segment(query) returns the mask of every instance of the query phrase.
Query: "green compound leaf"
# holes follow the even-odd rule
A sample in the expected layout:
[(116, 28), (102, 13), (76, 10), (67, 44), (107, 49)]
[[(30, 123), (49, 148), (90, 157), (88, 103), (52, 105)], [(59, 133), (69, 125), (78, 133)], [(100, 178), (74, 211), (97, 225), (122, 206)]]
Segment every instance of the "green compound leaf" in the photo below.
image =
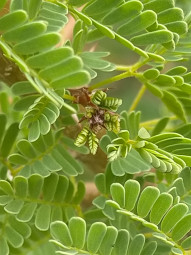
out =
[[(49, 240), (59, 247), (59, 253), (64, 254), (78, 254), (78, 255), (87, 253), (105, 255), (119, 255), (124, 253), (127, 254), (140, 254), (143, 249), (147, 251), (149, 250), (149, 255), (153, 253), (156, 248), (156, 242), (149, 242), (145, 247), (145, 241), (143, 235), (138, 235), (134, 236), (133, 240), (130, 239), (130, 234), (126, 229), (122, 229), (118, 230), (112, 226), (106, 226), (104, 223), (98, 222), (92, 224), (87, 232), (87, 240), (86, 237), (86, 230), (87, 226), (86, 222), (82, 219), (78, 217), (72, 217), (69, 221), (68, 226), (64, 223), (60, 221), (53, 222), (50, 228), (51, 236), (55, 239)], [(82, 226), (78, 230), (74, 229), (74, 222), (78, 226)]]
[[(181, 70), (171, 70), (162, 76), (158, 70), (162, 70), (162, 66), (161, 62), (171, 60), (183, 59), (182, 55), (185, 51), (189, 54), (189, 49), (183, 48), (182, 44), (185, 38), (180, 36), (180, 42), (179, 47), (174, 51), (170, 52), (171, 56), (163, 58), (158, 55), (158, 45), (153, 45), (151, 49), (152, 53), (148, 53), (136, 47), (130, 42), (139, 43), (146, 36), (144, 43), (148, 43), (152, 42), (160, 44), (162, 53), (164, 49), (163, 46), (167, 47), (167, 54), (169, 53), (168, 49), (175, 47), (179, 39), (179, 35), (181, 35), (187, 31), (187, 25), (184, 21), (183, 12), (178, 8), (174, 8), (174, 1), (170, 0), (163, 0), (143, 1), (143, 5), (140, 1), (133, 0), (127, 1), (106, 1), (94, 0), (90, 1), (86, 0), (78, 0), (75, 2), (72, 0), (68, 2), (72, 5), (81, 6), (86, 4), (82, 14), (78, 11), (74, 13), (70, 5), (72, 15), (84, 21), (83, 24), (84, 31), (93, 27), (97, 27), (96, 31), (100, 32), (118, 41), (149, 60), (148, 64), (153, 67), (155, 71), (143, 73), (145, 78), (151, 81), (147, 87), (154, 93), (165, 100), (170, 109), (171, 101), (176, 107), (176, 113), (184, 122), (189, 111), (189, 97), (186, 93), (190, 94), (189, 76), (181, 76)], [(76, 175), (81, 172), (81, 168), (74, 163), (75, 159), (73, 160), (68, 156), (66, 151), (68, 147), (63, 150), (59, 145), (47, 156), (32, 165), (26, 163), (34, 158), (36, 159), (38, 154), (50, 149), (47, 145), (54, 147), (54, 140), (40, 136), (40, 134), (47, 135), (50, 129), (50, 124), (54, 124), (57, 115), (55, 111), (46, 109), (46, 115), (44, 114), (38, 119), (39, 123), (37, 129), (33, 128), (31, 138), (36, 140), (31, 146), (26, 143), (22, 147), (22, 142), (18, 148), (19, 152), (14, 153), (9, 159), (14, 164), (13, 168), (17, 169), (20, 164), (27, 166), (22, 173), (29, 174), (36, 172), (48, 177), (44, 179), (43, 185), (41, 185), (41, 177), (37, 183), (38, 188), (39, 200), (43, 198), (46, 202), (53, 201), (55, 192), (55, 200), (63, 199), (66, 195), (66, 203), (70, 199), (73, 188), (65, 179), (60, 176), (59, 181), (52, 173), (50, 176), (50, 171), (58, 171), (62, 170), (61, 166), (64, 165), (64, 174), (71, 174)], [(115, 173), (116, 177), (111, 175), (109, 181), (100, 174), (99, 185), (102, 192), (110, 195), (108, 189), (109, 183), (119, 182), (123, 184), (116, 183), (111, 189), (112, 193), (113, 202), (106, 203), (106, 209), (102, 200), (102, 206), (105, 210), (105, 215), (112, 213), (113, 218), (115, 215), (116, 208), (125, 207), (129, 206), (130, 211), (134, 209), (134, 212), (128, 212), (132, 220), (142, 221), (143, 225), (157, 231), (160, 227), (159, 222), (163, 222), (170, 209), (172, 197), (166, 193), (160, 194), (153, 204), (148, 214), (150, 218), (149, 222), (144, 221), (139, 215), (130, 215), (137, 212), (137, 205), (141, 199), (139, 184), (135, 181), (137, 185), (132, 185), (132, 191), (136, 193), (132, 195), (127, 185), (127, 189), (123, 188), (124, 180), (130, 177), (126, 173), (136, 173), (138, 168), (137, 164), (138, 158), (142, 163), (146, 161), (137, 156), (133, 157), (132, 161), (129, 160), (131, 153), (127, 154), (130, 147), (126, 148), (124, 145), (120, 147), (122, 155), (128, 158), (117, 160), (109, 164), (112, 170), (111, 174)], [(136, 145), (140, 152), (145, 145), (145, 149), (142, 153), (149, 163), (147, 167), (150, 170), (150, 162), (158, 169), (162, 171), (170, 171), (173, 165), (172, 160), (176, 163), (174, 168), (178, 168), (177, 172), (185, 166), (183, 159), (187, 164), (189, 161), (190, 149), (189, 140), (177, 137), (166, 136), (166, 139), (161, 136), (158, 141), (149, 144), (144, 141), (150, 138), (139, 130), (138, 123), (136, 118), (127, 118), (130, 123), (126, 121), (125, 115), (122, 117), (121, 126), (127, 126), (122, 128), (124, 130), (115, 141), (115, 146), (122, 141), (122, 144), (130, 139), (139, 140)], [(93, 77), (95, 73), (87, 67), (83, 69), (81, 61), (68, 52), (69, 56), (63, 59), (57, 50), (51, 48), (48, 52), (43, 50), (42, 53), (37, 52), (32, 56), (26, 55), (25, 61), (29, 60), (38, 66), (42, 65), (42, 67), (32, 67), (31, 73), (36, 72), (43, 80), (45, 91), (50, 95), (52, 89), (48, 90), (48, 82), (58, 82), (56, 88), (64, 88), (71, 85), (69, 79), (72, 80), (70, 76), (70, 71), (66, 70), (67, 66), (62, 65), (62, 61), (68, 63), (78, 60), (73, 67), (77, 68), (77, 72), (86, 69)], [(35, 37), (42, 36), (46, 29), (49, 34), (52, 31), (56, 31), (67, 22), (60, 13), (67, 14), (67, 8), (61, 7), (62, 3), (56, 4), (34, 0), (30, 0), (28, 5), (27, 1), (12, 1), (11, 9), (26, 9), (30, 19), (31, 30), (34, 24), (39, 23), (38, 27), (39, 31), (35, 30)], [(117, 231), (115, 227), (111, 229), (106, 226), (107, 230), (98, 250), (102, 255), (111, 254), (119, 255), (125, 253), (138, 254), (150, 254), (147, 249), (143, 245), (144, 241), (142, 237), (133, 235), (126, 230)], [(43, 230), (48, 228), (50, 215), (50, 211), (47, 206), (47, 220), (42, 219), (44, 209), (35, 203), (31, 204), (27, 201), (22, 208), (17, 217), (23, 213), (23, 217), (32, 219), (39, 208), (38, 214), (40, 221), (36, 220), (36, 224)], [(185, 182), (182, 178), (183, 175), (172, 183), (173, 193), (174, 199), (172, 209), (179, 200), (182, 201), (183, 197), (189, 206), (189, 197), (184, 196), (189, 189), (189, 181)], [(5, 40), (9, 41), (10, 47), (16, 47), (15, 44), (22, 43), (32, 35), (28, 32), (15, 39), (17, 29), (27, 28), (28, 23), (23, 22), (22, 24), (15, 27), (8, 28), (3, 35)], [(173, 226), (170, 230), (170, 237), (174, 233), (174, 240), (180, 238), (187, 240), (186, 231), (189, 231), (190, 226), (186, 219), (184, 223), (184, 230), (179, 228), (174, 231), (174, 226), (184, 219), (184, 215), (182, 219), (174, 217)], [(6, 207), (10, 213), (17, 213), (20, 209), (21, 204), (20, 201), (12, 202), (12, 198), (1, 190), (3, 194), (1, 201)], [(76, 248), (81, 247), (80, 249), (87, 246), (85, 242), (86, 238), (84, 232), (78, 237), (73, 227), (68, 227), (72, 240), (69, 246), (72, 246), (72, 242)], [(27, 183), (23, 177), (17, 179), (16, 176), (14, 182), (15, 195), (24, 198), (27, 196)], [(76, 213), (69, 209), (64, 212), (64, 217), (62, 217), (62, 209), (53, 206), (51, 213), (52, 219), (59, 220), (63, 220), (70, 223), (69, 218)], [(141, 24), (135, 30), (135, 24), (131, 23), (135, 18), (145, 13), (150, 13), (150, 19), (143, 21), (145, 27), (141, 28)], [(112, 68), (107, 61), (89, 61), (88, 64), (93, 68), (103, 69)], [(132, 31), (133, 38), (129, 37), (127, 39), (113, 32), (112, 24), (117, 32), (126, 25), (128, 29)], [(12, 231), (12, 236), (16, 241), (11, 240), (11, 234), (7, 235), (13, 246), (22, 245), (23, 241), (19, 242), (19, 236)], [(167, 102), (168, 95), (165, 94), (165, 85), (162, 89), (161, 87), (164, 82), (172, 87), (166, 92), (173, 95), (176, 100), (170, 100), (170, 103)], [(166, 121), (159, 123), (158, 128), (153, 131), (154, 136), (158, 134), (164, 129)], [(166, 36), (158, 36), (162, 32), (168, 32), (172, 37), (170, 41), (165, 41)], [(6, 253), (6, 239), (3, 236), (1, 243)], [(22, 127), (31, 127), (27, 123), (31, 118), (29, 115)], [(25, 91), (26, 95), (39, 90), (30, 90), (29, 86)], [(48, 22), (48, 24), (37, 21), (31, 21), (35, 18)], [(178, 255), (179, 251), (175, 243), (174, 253)], [(24, 95), (20, 92), (22, 88), (18, 88), (17, 95)], [(8, 30), (13, 28), (13, 38)], [(62, 252), (68, 255), (70, 251), (66, 249)], [(133, 243), (128, 246), (131, 242), (130, 237), (134, 236)], [(115, 210), (110, 210), (108, 206), (114, 206)], [(66, 79), (65, 70), (70, 78)], [(62, 85), (61, 84), (65, 78), (66, 84)], [(80, 84), (74, 81), (75, 87)], [(189, 247), (189, 239), (185, 246)], [(60, 196), (57, 189), (57, 185), (59, 186)], [(181, 215), (181, 209), (180, 214), (175, 210), (175, 214)], [(86, 24), (94, 26), (87, 28)], [(57, 57), (53, 58), (56, 52), (58, 53)], [(85, 73), (89, 77), (86, 82), (90, 80), (89, 74)], [(50, 70), (54, 71), (51, 77)], [(111, 232), (112, 239), (108, 238)], [(189, 17), (187, 17), (187, 21), (189, 26)], [(51, 176), (52, 182), (47, 178)], [(82, 219), (83, 227), (86, 226)], [(50, 57), (45, 58), (51, 52)], [(174, 52), (177, 55), (173, 59)], [(176, 197), (176, 193), (182, 197)], [(78, 242), (81, 236), (83, 240)], [(116, 22), (123, 21), (118, 25)], [(151, 254), (155, 252), (155, 248), (153, 243), (154, 250)], [(124, 36), (129, 36), (130, 32)], [(187, 101), (183, 98), (187, 96)], [(2, 128), (4, 134), (5, 127)], [(185, 132), (185, 130), (180, 130), (180, 132)], [(78, 201), (78, 197), (73, 197), (72, 199), (76, 198)], [(168, 217), (173, 218), (173, 214)], [(167, 235), (166, 239), (170, 243)], [(51, 189), (52, 193), (47, 192)], [(64, 66), (64, 72), (61, 71)], [(153, 141), (158, 139), (154, 137)], [(11, 232), (9, 228), (7, 233)], [(36, 195), (33, 190), (32, 194)], [(52, 76), (54, 80), (50, 80)], [(185, 133), (189, 136), (189, 132)], [(78, 220), (74, 222), (78, 224)], [(84, 251), (80, 251), (82, 255)], [(181, 95), (182, 98), (176, 95)], [(189, 34), (187, 39), (189, 41)], [(105, 248), (107, 242), (107, 249)], [(36, 62), (39, 56), (38, 62)], [(44, 185), (47, 185), (46, 189)]]
[(0, 240), (1, 246), (1, 251), (0, 251), (2, 255), (6, 254), (10, 254), (10, 250), (11, 252), (13, 248), (18, 250), (23, 244), (31, 235), (31, 229), (27, 224), (19, 222), (14, 218), (16, 217), (5, 215), (3, 212), (2, 217), (7, 217), (7, 222), (5, 223), (3, 223), (4, 228), (3, 237), (1, 236)]
[(25, 113), (20, 123), (20, 128), (29, 127), (29, 131), (28, 138), (30, 142), (33, 142), (37, 140), (40, 136), (40, 134), (45, 135), (50, 131), (51, 124), (53, 124), (59, 116), (60, 112), (60, 110), (58, 107), (45, 97), (38, 97), (30, 107)]
[[(26, 177), (31, 175), (35, 173), (39, 174), (43, 176), (48, 176), (51, 172), (64, 171), (68, 175), (73, 175), (75, 176), (84, 172), (81, 164), (68, 153), (65, 147), (65, 138), (62, 142), (61, 132), (56, 133), (52, 133), (52, 131), (48, 131), (50, 132), (44, 136), (40, 136), (35, 142), (30, 142), (22, 138), (17, 144), (17, 148), (20, 153), (13, 154), (9, 156), (9, 161), (13, 164), (13, 168), (17, 168), (19, 164), (20, 174)], [(71, 147), (70, 145), (66, 145), (67, 146)], [(75, 142), (72, 140), (73, 144)]]
[[(117, 183), (111, 183), (112, 199), (114, 200), (106, 200), (100, 208), (103, 212), (106, 217), (113, 220), (117, 219), (119, 213), (120, 214), (130, 217), (133, 221), (139, 221), (144, 226), (153, 230), (159, 233), (155, 234), (164, 242), (170, 244), (176, 248), (180, 247), (179, 239), (180, 240), (185, 237), (190, 230), (190, 214), (187, 214), (188, 210), (188, 206), (182, 203), (179, 203), (172, 205), (173, 201), (173, 197), (167, 193), (160, 193), (159, 189), (155, 187), (151, 186), (144, 188), (139, 197), (140, 187), (138, 182), (134, 180), (129, 180), (125, 182), (124, 186)], [(132, 250), (132, 254), (134, 250), (139, 249), (143, 249), (143, 245), (141, 245), (141, 241), (136, 245), (129, 244)], [(153, 244), (153, 250), (151, 250), (151, 254), (157, 248)], [(123, 204), (122, 200), (125, 201), (125, 206), (120, 206)], [(137, 235), (135, 239), (140, 239)], [(169, 233), (172, 238), (173, 239), (169, 238)]]
[[(47, 231), (51, 222), (58, 220), (62, 220), (66, 217), (71, 218), (71, 215), (75, 215), (77, 211), (75, 211), (81, 202), (85, 194), (85, 190), (83, 182), (79, 182), (76, 192), (73, 185), (69, 179), (64, 176), (59, 176), (56, 172), (45, 178), (44, 178), (39, 175), (32, 175), (28, 178), (18, 176), (14, 178), (14, 187), (12, 188), (8, 181), (0, 181), (0, 203), (8, 215), (14, 215), (19, 222), (23, 222), (23, 224), (29, 226), (24, 222), (29, 223), (33, 219), (34, 222), (37, 229), (41, 231)], [(75, 234), (73, 233), (72, 237), (77, 243), (77, 239), (75, 239)], [(22, 231), (21, 226), (18, 231)], [(23, 230), (25, 234), (27, 230)]]
[[(35, 91), (48, 98), (59, 107), (64, 106), (74, 112), (75, 110), (68, 104), (56, 93), (52, 90), (51, 85), (56, 88), (73, 87), (88, 84), (90, 80), (90, 74), (84, 70), (81, 59), (73, 56), (73, 52), (69, 47), (62, 47), (56, 49), (57, 45), (60, 41), (61, 38), (58, 32), (67, 22), (67, 7), (63, 4), (59, 4), (49, 3), (41, 1), (32, 0), (28, 2), (12, 1), (10, 8), (16, 10), (8, 14), (4, 15), (1, 19), (2, 29), (0, 24), (0, 30), (2, 30), (3, 41), (1, 42), (1, 46), (7, 56), (17, 63), (20, 68), (26, 72), (26, 77), (35, 89)], [(31, 105), (35, 97), (34, 95), (30, 95), (28, 100), (25, 98), (16, 103), (16, 110), (24, 110)], [(59, 65), (60, 59), (64, 62), (70, 55), (72, 57), (66, 65)], [(49, 78), (49, 67), (53, 70), (51, 65), (57, 65), (56, 69)], [(36, 139), (38, 134), (31, 134), (32, 139)], [(67, 68), (72, 62), (72, 70)], [(60, 67), (66, 72), (60, 72)], [(29, 15), (30, 19), (28, 20), (27, 12)]]
[[(113, 140), (108, 139), (104, 139), (107, 150), (108, 157), (112, 164), (113, 173), (118, 176), (124, 175), (124, 170), (127, 169), (127, 164), (126, 160), (128, 156), (131, 152), (132, 148), (136, 150), (144, 160), (150, 164), (156, 169), (163, 172), (179, 173), (183, 169), (187, 166), (186, 165), (190, 166), (189, 154), (191, 146), (190, 145), (191, 140), (180, 135), (176, 133), (168, 133), (157, 135), (151, 137), (147, 130), (142, 127), (139, 131), (137, 129), (136, 133), (137, 135), (134, 140), (129, 139), (129, 135), (123, 137), (123, 132), (125, 135), (125, 130), (121, 130)], [(121, 121), (121, 127), (131, 129), (133, 125), (137, 121), (135, 117), (131, 121), (131, 114), (128, 118), (123, 112), (123, 117)], [(129, 125), (130, 121), (132, 126)], [(135, 130), (132, 129), (134, 133)], [(105, 150), (105, 146), (103, 149)], [(131, 138), (131, 132), (130, 135)]]

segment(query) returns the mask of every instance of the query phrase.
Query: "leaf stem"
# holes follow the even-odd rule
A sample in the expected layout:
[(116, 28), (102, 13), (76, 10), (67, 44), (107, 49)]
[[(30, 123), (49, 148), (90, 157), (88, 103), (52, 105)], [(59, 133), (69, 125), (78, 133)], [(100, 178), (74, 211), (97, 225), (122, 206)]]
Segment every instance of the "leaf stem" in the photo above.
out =
[[(161, 118), (155, 118), (157, 119), (148, 120), (150, 121), (141, 122), (140, 125), (141, 127), (145, 126), (143, 127), (148, 126), (155, 125), (157, 122), (161, 120)], [(170, 120), (174, 120), (177, 119), (177, 116), (173, 116), (169, 117)]]
[(71, 101), (75, 101), (75, 97), (67, 94), (65, 94), (64, 93), (63, 98)]
[(142, 85), (142, 86), (134, 100), (129, 110), (130, 113), (131, 111), (135, 110), (135, 109), (142, 98), (146, 90), (146, 86), (144, 85)]
[(129, 70), (123, 73), (109, 78), (97, 83), (92, 85), (89, 87), (89, 91), (92, 91), (93, 90), (109, 84), (120, 80), (124, 79), (128, 77), (132, 77), (133, 75), (133, 73)]

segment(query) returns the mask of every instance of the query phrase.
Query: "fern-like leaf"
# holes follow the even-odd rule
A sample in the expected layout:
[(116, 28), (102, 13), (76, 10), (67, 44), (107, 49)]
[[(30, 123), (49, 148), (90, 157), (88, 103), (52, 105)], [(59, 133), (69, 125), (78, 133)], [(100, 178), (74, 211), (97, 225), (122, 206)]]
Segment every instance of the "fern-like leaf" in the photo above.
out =
[[(130, 253), (134, 252), (141, 253), (144, 247), (145, 243), (145, 239), (143, 235), (136, 235), (131, 242), (129, 232), (125, 229), (118, 230), (112, 226), (106, 226), (104, 223), (98, 222), (91, 225), (89, 230), (86, 235), (86, 222), (82, 218), (74, 217), (70, 219), (68, 226), (64, 223), (60, 221), (54, 222), (51, 225), (51, 234), (53, 239), (50, 241), (62, 249), (59, 253), (64, 254), (68, 254), (71, 252), (75, 252), (75, 254), (79, 254), (90, 253), (93, 255), (97, 254), (100, 255), (116, 254), (117, 255)], [(149, 255), (154, 253), (157, 247), (157, 243), (154, 242), (150, 251), (148, 254)], [(76, 226), (78, 226), (78, 231), (76, 234)]]
[(98, 138), (97, 138), (95, 133), (94, 135), (94, 133), (90, 131), (88, 138), (88, 142), (91, 153), (94, 155), (96, 154), (99, 142)]
[(0, 205), (4, 207), (4, 209), (7, 214), (15, 216), (17, 221), (22, 222), (30, 222), (34, 216), (34, 221), (35, 225), (40, 231), (44, 231), (48, 230), (51, 222), (55, 220), (63, 220), (64, 218), (69, 219), (71, 214), (76, 215), (77, 206), (82, 200), (85, 193), (85, 188), (83, 183), (79, 181), (78, 187), (76, 191), (74, 190), (74, 186), (69, 179), (64, 176), (60, 176), (54, 173), (44, 179), (41, 175), (34, 174), (27, 178), (20, 176), (14, 178), (14, 182), (13, 187), (6, 181), (0, 181)]
[[(186, 212), (188, 212), (188, 208), (185, 204), (179, 203), (172, 206), (173, 201), (173, 197), (168, 193), (164, 193), (160, 194), (160, 192), (157, 188), (150, 186), (146, 187), (140, 194), (140, 185), (137, 181), (133, 180), (128, 180), (123, 187), (121, 184), (115, 183), (111, 185), (111, 190), (112, 200), (108, 200), (105, 202), (105, 206), (103, 210), (103, 213), (112, 220), (114, 220), (116, 213), (122, 214), (128, 216), (134, 221), (138, 221), (142, 223), (142, 225), (153, 230), (153, 236), (160, 238), (164, 242), (173, 247), (177, 247), (177, 248), (181, 254), (184, 249), (181, 246), (182, 238), (185, 237), (190, 230), (191, 229), (190, 220), (191, 215)], [(136, 213), (133, 211), (136, 207)]]
[(104, 92), (99, 90), (100, 91), (97, 91), (92, 95), (91, 100), (92, 102), (102, 108), (110, 110), (114, 112), (117, 111), (118, 107), (122, 104), (122, 100), (117, 98), (109, 97), (106, 96), (108, 95)]
[[(73, 55), (72, 49), (67, 47), (63, 47), (56, 49), (56, 45), (60, 40), (60, 35), (55, 32), (45, 32), (48, 28), (46, 23), (42, 21), (30, 21), (26, 22), (28, 15), (26, 11), (22, 10), (13, 10), (17, 9), (15, 0), (12, 5), (12, 12), (4, 16), (0, 19), (0, 23), (2, 26), (3, 34), (3, 38), (0, 42), (0, 46), (7, 57), (11, 57), (22, 70), (29, 81), (38, 93), (42, 94), (49, 98), (54, 103), (58, 106), (65, 106), (72, 110), (72, 107), (68, 106), (60, 96), (52, 91), (52, 89), (64, 89), (64, 87), (73, 87), (82, 85), (90, 81), (89, 74), (83, 70), (83, 65), (81, 59)], [(65, 9), (65, 7), (58, 6), (54, 4), (42, 2), (42, 6), (45, 6), (45, 12), (50, 14), (50, 20), (52, 11), (46, 8), (52, 8), (55, 15), (54, 8), (59, 9)], [(18, 17), (17, 21), (13, 22), (14, 17)], [(9, 25), (14, 22), (14, 26)], [(53, 70), (52, 64), (56, 68)], [(35, 30), (32, 34), (31, 31)], [(50, 68), (51, 70), (51, 77), (50, 74)], [(8, 32), (12, 29), (10, 33)], [(42, 20), (44, 16), (42, 16)]]
[[(34, 142), (29, 142), (28, 140), (22, 139), (17, 143), (18, 152), (10, 155), (9, 158), (9, 162), (13, 164), (13, 170), (14, 174), (19, 174), (27, 177), (34, 173), (39, 174), (43, 176), (48, 176), (52, 172), (56, 172), (62, 170), (65, 174), (75, 176), (82, 173), (83, 169), (81, 165), (68, 153), (64, 145), (64, 142), (61, 143), (62, 139), (61, 134), (62, 134), (62, 130), (54, 134), (50, 131), (47, 135), (41, 136)], [(70, 143), (66, 145), (70, 147)]]

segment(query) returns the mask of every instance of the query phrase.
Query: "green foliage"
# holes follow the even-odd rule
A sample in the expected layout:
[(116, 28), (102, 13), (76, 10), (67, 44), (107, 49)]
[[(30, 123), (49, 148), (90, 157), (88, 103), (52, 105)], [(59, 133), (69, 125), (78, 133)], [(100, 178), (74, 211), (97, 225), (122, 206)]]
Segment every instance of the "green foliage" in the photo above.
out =
[(27, 139), (22, 139), (18, 141), (17, 146), (18, 152), (10, 155), (9, 160), (13, 165), (13, 170), (12, 168), (13, 173), (19, 173), (24, 176), (29, 176), (34, 173), (39, 174), (43, 176), (48, 176), (52, 172), (63, 171), (67, 175), (72, 176), (76, 176), (83, 173), (83, 169), (81, 165), (67, 152), (67, 145), (65, 146), (61, 141), (62, 130), (60, 130), (54, 134), (50, 131), (47, 135), (38, 137), (40, 138), (31, 144)]
[(115, 98), (107, 97), (106, 93), (105, 93), (102, 91), (97, 91), (92, 95), (91, 100), (92, 102), (102, 108), (110, 110), (114, 112), (117, 111), (118, 107), (122, 104), (122, 100), (117, 98)]
[[(50, 241), (54, 243), (58, 246), (61, 247), (61, 251), (57, 253), (66, 254), (70, 254), (70, 250), (74, 251), (76, 255), (88, 252), (92, 254), (98, 254), (103, 255), (110, 254), (114, 254), (118, 255), (122, 253), (125, 254), (139, 254), (147, 249), (148, 253), (146, 254), (153, 254), (155, 251), (157, 246), (156, 242), (150, 242), (145, 248), (145, 239), (143, 235), (136, 235), (131, 242), (129, 232), (125, 229), (118, 230), (112, 226), (107, 226), (103, 223), (97, 222), (91, 225), (89, 230), (86, 235), (86, 222), (82, 219), (77, 217), (73, 217), (69, 222), (68, 227), (64, 222), (57, 221), (51, 224), (51, 235), (55, 239)], [(79, 231), (76, 234), (76, 229), (73, 225), (78, 226)], [(148, 252), (148, 245), (150, 246)]]
[[(71, 215), (75, 215), (75, 209), (77, 208), (77, 204), (80, 203), (83, 198), (85, 192), (84, 187), (78, 189), (78, 200), (75, 193), (73, 184), (64, 176), (53, 173), (49, 176), (44, 178), (40, 175), (34, 174), (27, 178), (21, 176), (15, 177), (13, 187), (6, 181), (2, 180), (0, 184), (1, 190), (1, 205), (7, 213), (15, 216), (18, 221), (23, 222), (30, 222), (34, 214), (34, 221), (36, 228), (42, 231), (48, 230), (50, 222), (57, 220), (69, 219)], [(82, 185), (79, 183), (78, 188)]]
[[(84, 117), (80, 121), (87, 120), (88, 122), (89, 127), (84, 127), (80, 133), (78, 135), (75, 142), (75, 145), (79, 147), (82, 146), (88, 142), (91, 154), (96, 154), (98, 146), (99, 141), (97, 137), (96, 138), (96, 133), (102, 128), (104, 128), (109, 131), (113, 131), (114, 133), (118, 133), (120, 130), (120, 119), (118, 115), (114, 113), (122, 103), (122, 100), (117, 98), (107, 97), (106, 93), (100, 90), (97, 90), (96, 92), (91, 95), (89, 99), (91, 101), (87, 102), (87, 105), (91, 105), (91, 107), (89, 106), (85, 107), (86, 112)], [(80, 104), (80, 96), (78, 100)], [(86, 94), (86, 97), (89, 97), (89, 95)]]
[[(169, 0), (66, 0), (0, 0), (0, 255), (82, 254), (101, 255), (167, 255), (175, 254), (186, 255), (191, 252), (191, 122), (191, 72), (189, 68), (190, 60), (191, 17), (189, 10), (189, 1)], [(161, 109), (158, 118), (148, 120), (142, 105), (148, 105), (147, 99), (151, 96), (159, 99)], [(128, 89), (119, 86), (118, 90), (102, 88), (124, 79)], [(142, 85), (134, 99), (128, 85), (132, 82), (134, 91), (138, 90), (135, 81)], [(156, 109), (157, 100), (153, 100), (148, 107)], [(144, 98), (145, 91), (151, 92)], [(93, 195), (94, 183), (97, 189)], [(143, 104), (138, 105), (143, 97)]]
[(86, 127), (84, 127), (80, 133), (78, 135), (75, 142), (75, 145), (79, 147), (83, 146), (87, 141), (90, 149), (90, 151), (93, 155), (97, 153), (96, 152), (98, 147), (98, 139), (97, 139), (95, 134), (90, 130)]
[[(111, 194), (112, 200), (105, 200), (105, 206), (103, 206), (103, 212), (106, 216), (112, 220), (115, 220), (116, 214), (122, 214), (130, 218), (131, 220), (140, 222), (143, 226), (151, 229), (154, 236), (160, 238), (164, 242), (165, 242), (182, 250), (180, 241), (191, 229), (190, 220), (190, 214), (186, 212), (188, 212), (188, 208), (185, 204), (181, 203), (177, 203), (172, 206), (173, 202), (173, 197), (168, 193), (161, 193), (156, 187), (148, 186), (140, 193), (140, 185), (137, 181), (133, 180), (129, 180), (124, 184), (124, 188), (120, 183), (113, 183), (110, 190)], [(156, 231), (159, 235), (155, 233)]]

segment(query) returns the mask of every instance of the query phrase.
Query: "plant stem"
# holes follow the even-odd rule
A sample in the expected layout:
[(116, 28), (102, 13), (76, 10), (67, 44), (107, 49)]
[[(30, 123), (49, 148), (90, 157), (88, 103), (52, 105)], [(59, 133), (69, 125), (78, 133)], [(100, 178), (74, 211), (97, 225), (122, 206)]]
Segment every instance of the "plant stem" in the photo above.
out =
[[(144, 126), (145, 127), (146, 126), (155, 125), (159, 120), (160, 122), (161, 118), (156, 118), (158, 119), (155, 119), (143, 122), (140, 123), (141, 127)], [(172, 116), (168, 118), (171, 120), (174, 120), (178, 118), (176, 116)]]
[(75, 97), (67, 94), (65, 94), (64, 93), (63, 98), (71, 101), (75, 101)]
[(134, 100), (129, 110), (129, 112), (134, 111), (132, 110), (136, 110), (135, 109), (143, 96), (146, 90), (146, 86), (144, 85), (142, 85), (142, 86)]
[(89, 91), (92, 91), (93, 90), (109, 84), (120, 80), (124, 79), (128, 77), (132, 77), (133, 76), (132, 72), (130, 72), (129, 70), (123, 73), (112, 77), (104, 80), (95, 84), (94, 84), (89, 87)]
[(117, 65), (116, 68), (116, 70), (121, 71), (127, 71), (125, 72), (129, 71), (129, 73), (132, 69), (132, 66), (124, 65)]

